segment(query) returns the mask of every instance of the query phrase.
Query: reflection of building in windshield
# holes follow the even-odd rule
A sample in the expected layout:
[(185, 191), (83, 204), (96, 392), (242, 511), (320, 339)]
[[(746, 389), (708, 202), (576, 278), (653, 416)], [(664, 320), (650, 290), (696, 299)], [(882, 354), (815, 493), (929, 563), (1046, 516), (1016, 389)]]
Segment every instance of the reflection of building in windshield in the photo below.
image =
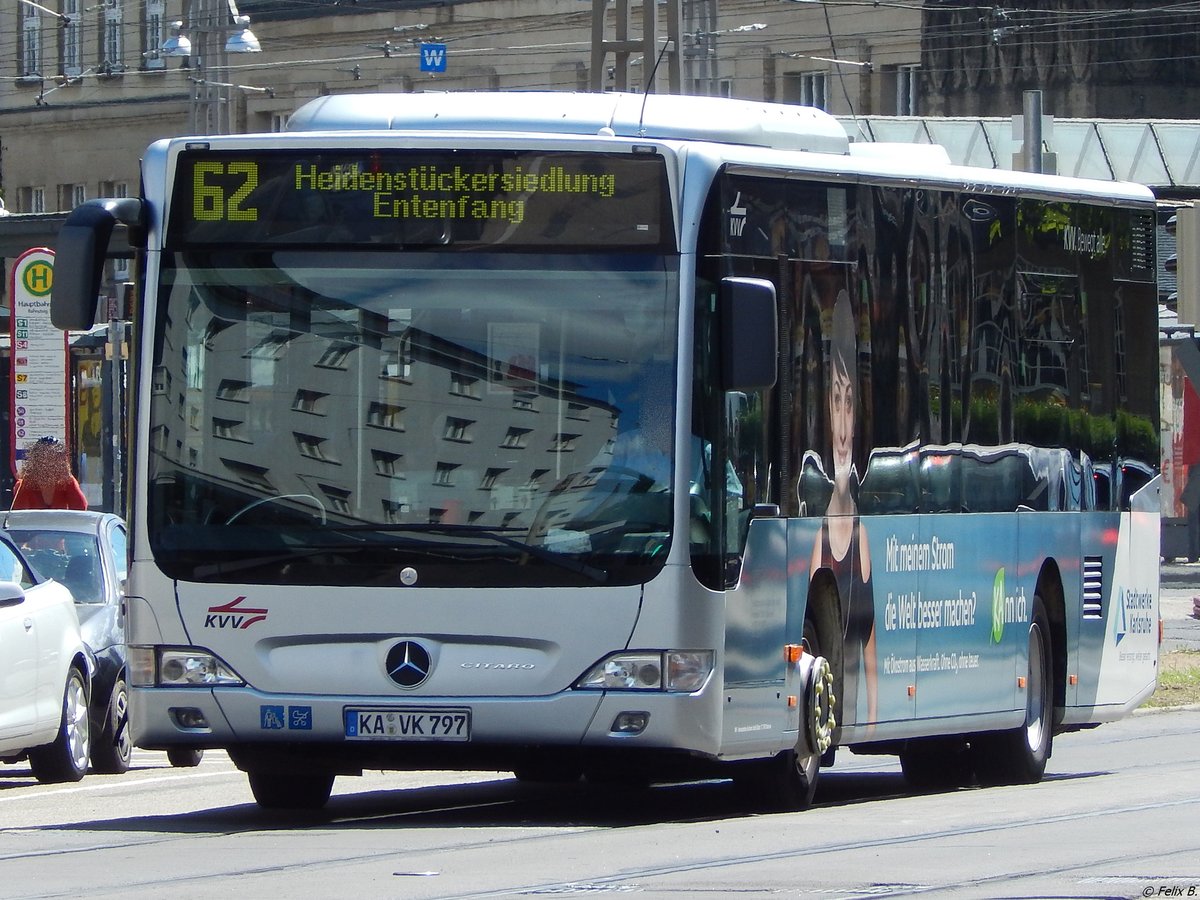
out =
[[(561, 495), (593, 488), (611, 459), (620, 416), (638, 390), (670, 390), (670, 385), (646, 385), (620, 334), (596, 334), (585, 314), (530, 312), (487, 316), (467, 310), (392, 310), (387, 316), (356, 309), (308, 310), (304, 324), (298, 312), (252, 313), (239, 321), (218, 317), (193, 298), (190, 316), (173, 318), (163, 344), (179, 348), (178, 369), (165, 364), (155, 372), (154, 441), (150, 472), (160, 510), (174, 521), (247, 524), (326, 517), (333, 521), (469, 524), (493, 527), (532, 528), (540, 505), (557, 484)], [(273, 496), (279, 502), (246, 510), (247, 505)]]

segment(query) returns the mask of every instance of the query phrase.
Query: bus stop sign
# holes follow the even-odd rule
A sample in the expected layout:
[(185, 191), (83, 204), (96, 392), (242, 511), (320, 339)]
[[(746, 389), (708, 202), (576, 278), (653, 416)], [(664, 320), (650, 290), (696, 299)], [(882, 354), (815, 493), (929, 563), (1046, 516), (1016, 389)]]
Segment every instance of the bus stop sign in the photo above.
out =
[(54, 254), (53, 250), (38, 248), (24, 252), (13, 267), (10, 288), (12, 302), (11, 325), (11, 397), (10, 457), (14, 476), (20, 477), (20, 466), (28, 446), (47, 435), (68, 442), (68, 365), (67, 334), (52, 325), (50, 315), (50, 294), (53, 282)]

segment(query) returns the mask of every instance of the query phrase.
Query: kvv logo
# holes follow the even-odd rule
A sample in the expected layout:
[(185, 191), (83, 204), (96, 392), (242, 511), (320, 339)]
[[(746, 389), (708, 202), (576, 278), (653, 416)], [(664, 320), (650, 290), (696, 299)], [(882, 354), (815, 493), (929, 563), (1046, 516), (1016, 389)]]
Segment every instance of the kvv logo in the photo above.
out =
[(265, 608), (254, 608), (242, 606), (246, 596), (238, 596), (234, 600), (222, 605), (209, 607), (204, 623), (204, 628), (235, 629), (245, 629), (258, 622), (266, 620), (269, 610)]

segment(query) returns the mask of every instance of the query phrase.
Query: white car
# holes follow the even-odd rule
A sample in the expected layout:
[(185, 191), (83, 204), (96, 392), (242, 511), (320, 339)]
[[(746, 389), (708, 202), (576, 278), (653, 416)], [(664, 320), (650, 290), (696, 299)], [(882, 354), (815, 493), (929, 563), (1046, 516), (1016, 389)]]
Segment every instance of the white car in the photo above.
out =
[(35, 777), (42, 782), (78, 781), (88, 772), (90, 745), (89, 700), (93, 668), (92, 657), (82, 637), (72, 592), (58, 582), (38, 576), (7, 535), (0, 534), (0, 763), (13, 763), (27, 758)]

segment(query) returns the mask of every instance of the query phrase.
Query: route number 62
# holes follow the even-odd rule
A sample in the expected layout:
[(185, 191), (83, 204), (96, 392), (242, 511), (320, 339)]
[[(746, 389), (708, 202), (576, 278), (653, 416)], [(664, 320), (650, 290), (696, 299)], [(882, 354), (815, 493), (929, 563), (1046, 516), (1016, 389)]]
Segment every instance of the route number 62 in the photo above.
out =
[[(193, 218), (197, 221), (256, 221), (258, 217), (258, 207), (244, 205), (247, 198), (258, 185), (258, 165), (254, 162), (228, 162), (207, 161), (194, 163), (193, 172)], [(241, 178), (240, 185), (235, 186), (237, 175)]]

